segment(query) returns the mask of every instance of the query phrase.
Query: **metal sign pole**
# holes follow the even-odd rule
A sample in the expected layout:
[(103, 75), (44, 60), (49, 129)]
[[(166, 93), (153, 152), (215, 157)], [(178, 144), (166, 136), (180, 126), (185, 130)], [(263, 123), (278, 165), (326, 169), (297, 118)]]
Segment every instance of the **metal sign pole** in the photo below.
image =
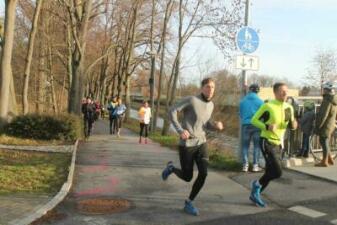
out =
[[(246, 70), (242, 70), (241, 87), (240, 99), (241, 99), (246, 95), (247, 79)], [(241, 123), (240, 121), (239, 128), (239, 144), (238, 157), (240, 161), (242, 158), (242, 130)], [(248, 0), (246, 0), (245, 7), (245, 19), (244, 24), (247, 28), (248, 25), (249, 19), (249, 9), (250, 1)]]

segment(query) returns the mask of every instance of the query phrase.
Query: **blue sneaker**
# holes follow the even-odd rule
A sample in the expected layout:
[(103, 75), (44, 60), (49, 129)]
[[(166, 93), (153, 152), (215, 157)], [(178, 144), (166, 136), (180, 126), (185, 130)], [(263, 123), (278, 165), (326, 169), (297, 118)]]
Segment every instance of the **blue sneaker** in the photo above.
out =
[(185, 202), (184, 211), (188, 214), (196, 216), (200, 215), (199, 214), (199, 210), (195, 207), (193, 205), (191, 201), (189, 201), (185, 200)]
[(169, 161), (167, 164), (166, 168), (162, 171), (162, 179), (165, 181), (173, 171), (174, 166), (173, 165), (172, 161)]
[(256, 180), (252, 182), (252, 187), (251, 194), (249, 198), (255, 205), (256, 203), (256, 206), (261, 207), (266, 207), (266, 205), (265, 203), (261, 198), (260, 194), (261, 190), (261, 185), (257, 183), (259, 182)]

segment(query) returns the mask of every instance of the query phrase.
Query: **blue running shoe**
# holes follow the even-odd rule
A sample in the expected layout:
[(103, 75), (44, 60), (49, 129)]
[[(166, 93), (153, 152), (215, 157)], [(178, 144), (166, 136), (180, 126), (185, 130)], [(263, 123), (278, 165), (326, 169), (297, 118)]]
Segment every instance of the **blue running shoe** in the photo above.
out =
[(184, 211), (188, 214), (196, 216), (200, 215), (199, 214), (199, 210), (195, 207), (193, 205), (191, 201), (189, 201), (185, 200), (185, 202)]
[(173, 165), (172, 161), (169, 161), (167, 164), (166, 168), (162, 171), (162, 179), (165, 181), (173, 171), (174, 166)]
[(256, 179), (254, 182), (253, 180), (251, 194), (249, 198), (255, 205), (256, 203), (256, 206), (261, 207), (266, 207), (266, 204), (265, 203), (261, 198), (260, 194), (261, 190), (261, 185), (257, 183), (259, 182)]

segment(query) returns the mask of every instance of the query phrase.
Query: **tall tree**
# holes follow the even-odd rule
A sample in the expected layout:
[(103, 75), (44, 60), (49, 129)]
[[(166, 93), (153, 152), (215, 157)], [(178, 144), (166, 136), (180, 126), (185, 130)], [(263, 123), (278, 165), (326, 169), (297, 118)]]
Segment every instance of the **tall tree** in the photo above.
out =
[(0, 102), (0, 119), (7, 120), (8, 118), (9, 105), (10, 103), (11, 81), (13, 86), (13, 79), (11, 69), (11, 65), (13, 45), (14, 36), (15, 20), (15, 11), (17, 3), (17, 0), (5, 0), (5, 19), (3, 47), (1, 61), (1, 79)]
[(70, 21), (71, 27), (70, 27), (73, 40), (75, 43), (74, 47), (72, 50), (71, 60), (72, 60), (71, 66), (72, 66), (71, 70), (72, 78), (69, 97), (68, 104), (68, 111), (71, 113), (80, 114), (80, 109), (81, 99), (83, 95), (84, 88), (83, 84), (84, 76), (84, 65), (86, 46), (86, 38), (88, 30), (89, 20), (91, 15), (92, 7), (92, 0), (61, 0), (65, 5), (67, 9)]
[(158, 85), (157, 97), (156, 102), (156, 106), (154, 111), (153, 124), (154, 128), (156, 128), (157, 124), (157, 120), (159, 113), (161, 100), (162, 90), (162, 86), (164, 73), (165, 59), (166, 46), (167, 36), (167, 29), (169, 21), (172, 11), (172, 0), (168, 0), (165, 8), (165, 12), (162, 31), (160, 44), (161, 44), (160, 48), (158, 48), (158, 53), (161, 52), (160, 68), (159, 72)]
[(22, 94), (23, 113), (26, 114), (29, 112), (28, 93), (30, 74), (31, 66), (34, 48), (34, 45), (36, 33), (38, 29), (37, 26), (41, 8), (43, 3), (43, 0), (37, 0), (36, 3), (36, 7), (34, 13), (31, 31), (29, 36), (28, 47), (26, 58), (26, 63), (24, 73), (24, 86)]

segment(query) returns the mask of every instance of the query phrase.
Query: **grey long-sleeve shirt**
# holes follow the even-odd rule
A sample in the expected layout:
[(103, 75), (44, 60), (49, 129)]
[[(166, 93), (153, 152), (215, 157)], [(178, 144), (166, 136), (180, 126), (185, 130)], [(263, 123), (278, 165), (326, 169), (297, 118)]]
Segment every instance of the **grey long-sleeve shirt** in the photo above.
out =
[[(169, 118), (174, 127), (180, 135), (183, 131), (183, 130), (187, 130), (191, 135), (189, 139), (185, 140), (180, 139), (179, 145), (182, 146), (191, 147), (200, 145), (206, 142), (206, 136), (205, 129), (215, 129), (215, 128), (210, 119), (215, 105), (211, 101), (207, 102), (203, 99), (201, 95), (184, 98), (176, 104), (171, 107), (169, 111)], [(178, 120), (177, 112), (182, 112), (182, 121), (181, 124)]]

